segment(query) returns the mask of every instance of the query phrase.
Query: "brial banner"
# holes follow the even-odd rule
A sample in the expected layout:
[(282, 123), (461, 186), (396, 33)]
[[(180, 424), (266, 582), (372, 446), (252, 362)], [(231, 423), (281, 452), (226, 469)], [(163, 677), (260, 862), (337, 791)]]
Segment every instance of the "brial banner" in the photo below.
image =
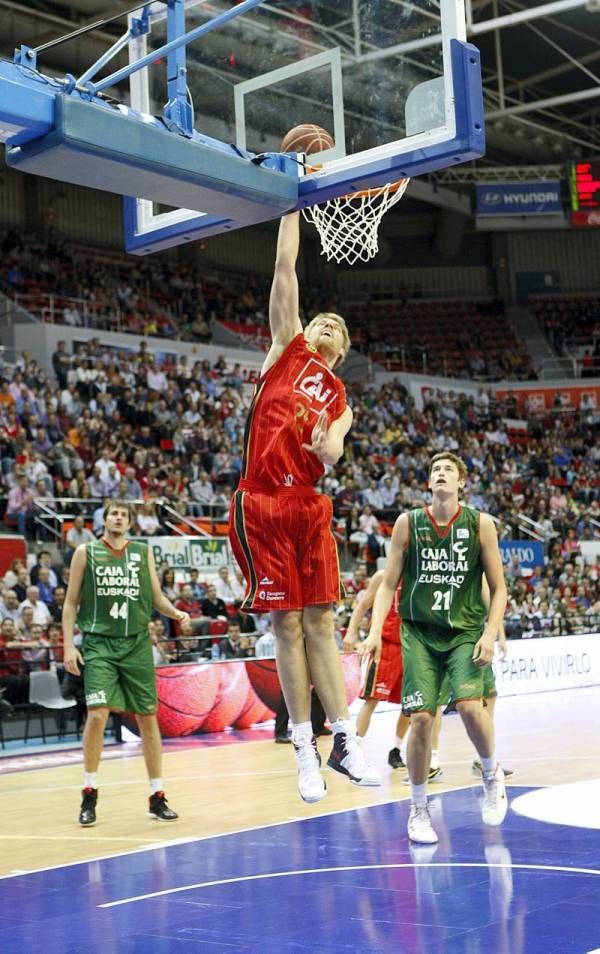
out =
[(176, 537), (168, 536), (152, 537), (147, 541), (152, 550), (155, 561), (158, 568), (164, 560), (174, 569), (196, 569), (200, 571), (217, 571), (220, 567), (229, 565), (232, 561), (227, 538), (203, 538), (182, 536)]

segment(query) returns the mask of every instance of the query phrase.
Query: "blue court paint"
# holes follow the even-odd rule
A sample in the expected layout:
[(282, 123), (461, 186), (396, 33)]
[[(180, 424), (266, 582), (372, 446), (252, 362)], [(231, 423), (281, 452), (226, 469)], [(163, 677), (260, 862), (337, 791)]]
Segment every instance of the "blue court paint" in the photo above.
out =
[[(489, 829), (480, 822), (480, 790), (476, 787), (432, 796), (432, 818), (440, 839), (438, 847), (409, 847), (406, 837), (408, 802), (393, 803), (313, 818), (0, 880), (0, 930), (2, 951), (11, 954), (43, 946), (44, 954), (80, 952), (150, 952), (193, 951), (274, 954), (283, 950), (315, 954), (375, 952), (529, 954), (585, 953), (600, 946), (600, 830), (555, 825), (510, 812), (502, 829)], [(513, 796), (528, 790), (514, 787)]]

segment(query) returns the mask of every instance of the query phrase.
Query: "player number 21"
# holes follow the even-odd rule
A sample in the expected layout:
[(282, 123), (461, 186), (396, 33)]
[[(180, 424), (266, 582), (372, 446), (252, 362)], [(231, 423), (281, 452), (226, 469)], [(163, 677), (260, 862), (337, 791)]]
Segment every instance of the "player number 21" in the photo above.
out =
[(438, 611), (442, 610), (446, 611), (450, 611), (451, 595), (450, 589), (449, 591), (442, 591), (438, 590), (434, 592), (434, 599), (432, 607), (433, 611)]
[(128, 612), (127, 601), (119, 604), (116, 600), (112, 605), (109, 611), (109, 615), (114, 619), (127, 619)]

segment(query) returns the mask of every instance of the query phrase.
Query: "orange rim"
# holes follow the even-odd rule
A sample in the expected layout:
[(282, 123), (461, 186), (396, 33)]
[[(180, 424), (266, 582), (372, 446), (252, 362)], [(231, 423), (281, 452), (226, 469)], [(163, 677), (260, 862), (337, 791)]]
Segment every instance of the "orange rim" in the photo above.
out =
[(388, 194), (396, 192), (411, 180), (408, 178), (404, 178), (395, 182), (387, 184), (383, 186), (370, 189), (360, 190), (356, 192), (347, 194), (344, 198), (354, 199), (359, 198), (376, 198), (385, 192)]
[[(369, 189), (369, 188), (355, 192), (346, 194), (339, 198), (350, 199), (354, 199), (367, 198), (372, 199), (377, 198), (385, 192), (393, 194), (410, 181), (410, 177), (406, 177), (383, 186)], [(312, 165), (305, 165), (306, 174), (309, 174), (320, 171), (323, 167), (323, 163)]]

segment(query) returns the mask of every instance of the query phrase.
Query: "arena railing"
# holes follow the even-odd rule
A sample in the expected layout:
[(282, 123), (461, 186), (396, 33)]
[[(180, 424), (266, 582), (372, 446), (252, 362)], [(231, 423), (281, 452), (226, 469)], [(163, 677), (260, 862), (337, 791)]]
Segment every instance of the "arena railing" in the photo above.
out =
[[(49, 496), (34, 498), (34, 524), (48, 533), (59, 541), (63, 540), (64, 525), (74, 521), (77, 516), (83, 516), (86, 524), (92, 520), (94, 512), (103, 504), (103, 498), (80, 498), (62, 497), (58, 498)], [(122, 499), (120, 503), (136, 506), (142, 505), (144, 500)]]
[[(59, 543), (63, 542), (65, 524), (73, 522), (76, 516), (82, 515), (87, 525), (93, 518), (93, 513), (103, 504), (103, 498), (58, 498), (49, 496), (34, 498), (34, 526)], [(164, 498), (156, 498), (154, 501), (160, 523), (168, 531), (181, 536), (191, 535), (209, 538), (214, 535), (199, 523), (203, 516), (195, 517), (189, 514), (183, 514)], [(228, 518), (228, 506), (221, 504), (196, 504), (204, 511), (203, 518), (213, 523), (225, 523)], [(138, 499), (119, 499), (120, 502), (139, 507), (148, 501)]]

